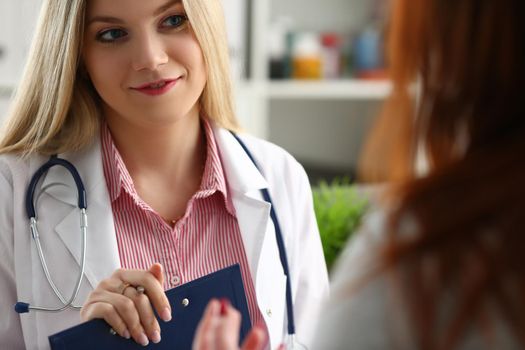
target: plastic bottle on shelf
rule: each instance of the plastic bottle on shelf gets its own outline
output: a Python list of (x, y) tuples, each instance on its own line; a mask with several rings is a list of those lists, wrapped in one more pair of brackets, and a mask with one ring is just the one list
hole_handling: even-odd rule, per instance
[(279, 17), (270, 24), (268, 39), (269, 67), (269, 71), (270, 79), (280, 79), (289, 78), (290, 74), (290, 54), (289, 35), (292, 25), (292, 20), (288, 17)]
[(317, 34), (310, 32), (299, 32), (294, 35), (292, 55), (292, 77), (295, 79), (322, 79), (322, 60), (321, 45)]
[(342, 70), (341, 69), (341, 36), (336, 33), (321, 33), (322, 54), (323, 79), (337, 79), (341, 77)]
[(358, 78), (371, 79), (382, 79), (386, 78), (386, 71), (384, 63), (383, 25), (384, 19), (383, 11), (385, 4), (384, 0), (376, 0), (369, 20), (363, 30), (359, 32), (354, 41), (353, 49), (354, 57), (354, 64), (355, 72)]

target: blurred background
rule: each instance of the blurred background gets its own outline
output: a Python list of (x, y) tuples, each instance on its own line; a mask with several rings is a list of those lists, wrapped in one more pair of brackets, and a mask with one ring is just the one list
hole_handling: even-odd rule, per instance
[[(244, 0), (223, 0), (229, 38), (233, 72), (235, 78), (237, 110), (242, 126), (249, 132), (278, 144), (293, 154), (305, 167), (314, 185), (321, 179), (331, 180), (336, 177), (354, 178), (356, 165), (365, 135), (389, 89), (383, 67), (382, 50), (385, 4), (383, 0)], [(38, 15), (40, 0), (0, 0), (0, 117), (5, 116), (11, 95), (20, 76)]]

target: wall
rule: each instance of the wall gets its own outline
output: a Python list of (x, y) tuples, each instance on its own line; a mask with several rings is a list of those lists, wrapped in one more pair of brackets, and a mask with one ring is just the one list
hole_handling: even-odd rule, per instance
[(271, 9), (272, 17), (281, 16), (286, 16), (292, 18), (296, 28), (301, 30), (340, 31), (354, 31), (363, 27), (365, 20), (369, 13), (370, 5), (376, 0), (326, 0), (322, 1), (304, 0), (271, 0)]
[(41, 0), (0, 0), (0, 49), (3, 53), (0, 57), (0, 120), (4, 117), (8, 106), (10, 93), (21, 75), (29, 47), (33, 31), (36, 25)]
[(366, 134), (377, 113), (380, 102), (354, 101), (311, 100), (298, 103), (292, 100), (280, 101), (271, 102), (270, 109), (270, 140), (280, 145), (289, 151), (307, 166), (315, 168), (324, 168), (328, 171), (341, 171), (349, 173), (355, 170)]

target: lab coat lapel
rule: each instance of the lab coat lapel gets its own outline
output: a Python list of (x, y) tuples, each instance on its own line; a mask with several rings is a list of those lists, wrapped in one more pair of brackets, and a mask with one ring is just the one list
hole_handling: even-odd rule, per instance
[(232, 194), (236, 215), (255, 286), (258, 304), (269, 331), (271, 347), (275, 347), (282, 341), (283, 323), (285, 308), (285, 285), (286, 281), (280, 261), (275, 235), (275, 230), (270, 217), (270, 204), (263, 199), (259, 189), (268, 188), (267, 182), (235, 138), (226, 130), (217, 127), (214, 130), (228, 184)]
[(246, 253), (254, 279), (256, 280), (258, 264), (269, 219), (270, 205), (261, 198), (260, 189), (269, 187), (266, 181), (237, 141), (227, 130), (220, 128), (213, 128), (218, 146), (221, 160), (231, 194)]
[[(95, 288), (101, 280), (110, 276), (112, 272), (120, 266), (120, 262), (114, 227), (113, 217), (111, 213), (111, 206), (103, 172), (100, 146), (100, 142), (98, 138), (85, 152), (60, 155), (60, 157), (68, 160), (75, 165), (82, 179), (86, 190), (88, 223), (85, 274), (92, 287)], [(63, 210), (51, 211), (45, 215), (51, 215), (50, 225), (56, 225), (53, 228), (76, 261), (80, 265), (81, 246), (80, 219), (77, 197), (77, 188), (69, 172), (61, 167), (54, 167), (48, 171), (41, 186), (49, 196), (47, 200), (52, 202), (49, 207), (66, 206)]]
[(236, 214), (240, 230), (243, 240), (246, 254), (254, 280), (257, 281), (258, 268), (265, 236), (269, 222), (270, 205), (267, 203), (256, 198), (256, 194), (246, 193), (247, 194), (236, 193), (232, 193), (234, 205), (236, 210)]

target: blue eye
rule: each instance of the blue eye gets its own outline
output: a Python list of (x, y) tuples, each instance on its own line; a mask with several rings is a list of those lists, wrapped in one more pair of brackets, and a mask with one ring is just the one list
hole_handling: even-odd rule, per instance
[(110, 43), (122, 38), (126, 36), (127, 34), (126, 32), (120, 29), (110, 29), (100, 32), (97, 36), (97, 40), (101, 41), (102, 42)]
[(165, 20), (162, 21), (161, 25), (162, 27), (171, 28), (176, 28), (181, 26), (186, 23), (187, 19), (188, 18), (184, 15), (175, 15), (167, 17)]

